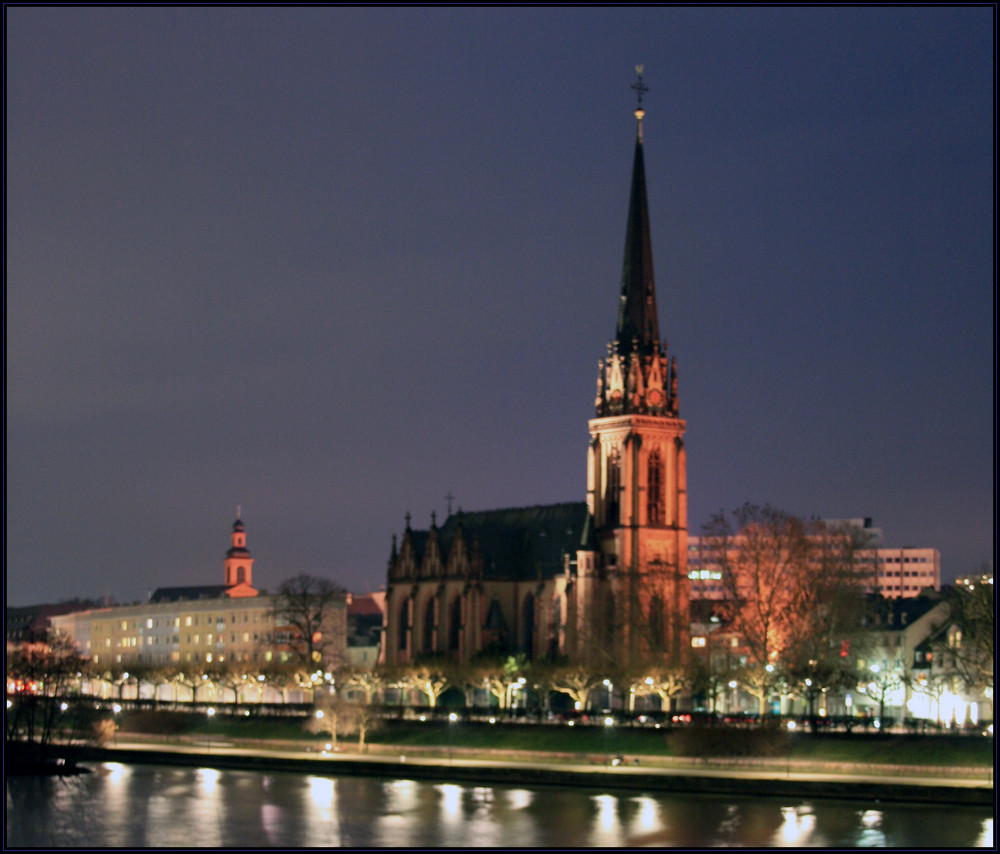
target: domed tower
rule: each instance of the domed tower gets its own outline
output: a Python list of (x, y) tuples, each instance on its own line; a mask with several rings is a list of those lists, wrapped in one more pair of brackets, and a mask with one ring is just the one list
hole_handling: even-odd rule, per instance
[(601, 552), (587, 589), (587, 626), (599, 644), (613, 642), (627, 658), (680, 657), (688, 630), (686, 465), (684, 445), (685, 422), (679, 418), (676, 359), (668, 359), (666, 341), (660, 341), (644, 168), (642, 95), (646, 92), (640, 67), (635, 89), (638, 95), (637, 127), (616, 334), (599, 363), (595, 418), (589, 421), (588, 502)]
[(248, 592), (252, 590), (252, 571), (253, 559), (250, 552), (246, 547), (246, 536), (244, 524), (241, 519), (237, 518), (232, 527), (232, 544), (226, 553), (224, 564), (225, 574), (225, 586), (230, 596), (256, 595), (256, 591)]

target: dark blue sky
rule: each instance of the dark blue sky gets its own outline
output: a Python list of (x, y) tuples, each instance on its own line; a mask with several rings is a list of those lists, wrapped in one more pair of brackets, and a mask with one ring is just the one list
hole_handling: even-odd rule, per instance
[(597, 363), (614, 331), (634, 133), (633, 66), (646, 65), (646, 162), (661, 329), (679, 363), (681, 414), (686, 420), (692, 533), (717, 510), (766, 501), (803, 516), (873, 517), (887, 544), (938, 547), (946, 580), (994, 558), (994, 10), (990, 8), (467, 8), (6, 8), (7, 599), (11, 605), (106, 594), (130, 602), (158, 586), (220, 582), (230, 526), (241, 504), (259, 588), (302, 572), (330, 577), (359, 592), (383, 585), (391, 541), (409, 510), (419, 528), (445, 516), (447, 492), (467, 511), (584, 499), (588, 418), (592, 417)]

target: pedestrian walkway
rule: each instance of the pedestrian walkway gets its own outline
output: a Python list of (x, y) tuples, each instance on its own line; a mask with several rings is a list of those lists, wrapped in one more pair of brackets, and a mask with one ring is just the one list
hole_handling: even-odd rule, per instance
[(823, 770), (805, 762), (772, 763), (755, 767), (711, 767), (667, 762), (663, 757), (638, 757), (638, 764), (624, 756), (621, 763), (572, 760), (553, 758), (493, 758), (457, 750), (418, 755), (380, 745), (378, 752), (320, 751), (298, 742), (271, 743), (266, 749), (204, 738), (192, 743), (159, 744), (146, 739), (121, 738), (112, 748), (80, 748), (82, 761), (94, 760), (187, 765), (197, 764), (236, 769), (259, 770), (286, 770), (354, 776), (404, 777), (499, 784), (531, 784), (665, 790), (713, 793), (745, 793), (892, 801), (979, 804), (994, 804), (993, 771), (985, 769), (962, 776), (939, 773), (942, 769), (913, 769), (892, 773)]

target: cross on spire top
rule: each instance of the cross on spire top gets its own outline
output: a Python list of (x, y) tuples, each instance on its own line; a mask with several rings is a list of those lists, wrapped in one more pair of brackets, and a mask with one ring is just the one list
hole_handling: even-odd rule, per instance
[(635, 83), (631, 85), (631, 89), (636, 92), (637, 98), (637, 105), (640, 110), (642, 107), (642, 101), (643, 95), (649, 91), (648, 87), (644, 85), (643, 76), (642, 78), (644, 66), (642, 65), (637, 65), (636, 68), (637, 79)]

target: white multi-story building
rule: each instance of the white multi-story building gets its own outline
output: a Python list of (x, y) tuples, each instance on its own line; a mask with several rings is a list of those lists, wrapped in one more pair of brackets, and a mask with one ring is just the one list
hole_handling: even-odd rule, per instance
[[(118, 606), (87, 609), (50, 618), (53, 630), (72, 639), (80, 653), (102, 670), (118, 671), (139, 666), (153, 668), (176, 667), (189, 668), (244, 663), (267, 664), (289, 660), (300, 643), (297, 631), (283, 619), (284, 599), (259, 593), (252, 585), (252, 558), (246, 546), (244, 523), (238, 519), (233, 525), (232, 544), (224, 560), (224, 584), (161, 588), (153, 592), (147, 602)], [(324, 644), (328, 665), (344, 663), (347, 640), (347, 593), (325, 605), (321, 629), (333, 642)]]
[[(876, 592), (887, 598), (914, 598), (926, 589), (941, 590), (940, 552), (934, 548), (886, 547), (881, 545), (882, 530), (872, 527), (870, 518), (863, 519), (825, 520), (828, 526), (846, 525), (859, 530), (867, 539), (867, 547), (857, 552), (860, 561), (870, 564), (871, 570), (868, 592)], [(703, 556), (704, 547), (700, 536), (690, 536), (688, 540), (688, 574), (691, 599), (725, 599), (725, 591), (720, 569)]]

